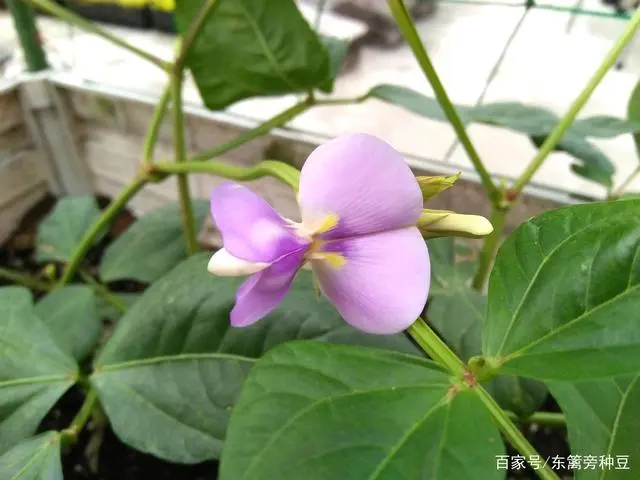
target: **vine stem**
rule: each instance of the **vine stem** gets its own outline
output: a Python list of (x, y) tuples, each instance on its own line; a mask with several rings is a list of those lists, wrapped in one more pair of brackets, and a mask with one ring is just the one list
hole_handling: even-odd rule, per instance
[(97, 392), (92, 388), (90, 388), (80, 409), (69, 426), (61, 432), (65, 442), (72, 444), (76, 442), (80, 433), (90, 418), (94, 409), (98, 402)]
[(625, 191), (636, 178), (640, 173), (640, 164), (636, 166), (636, 167), (625, 180), (621, 183), (619, 187), (614, 190), (608, 197), (610, 199), (615, 199), (622, 195)]
[(168, 108), (171, 98), (173, 86), (171, 77), (167, 86), (154, 110), (151, 122), (148, 128), (147, 134), (144, 141), (143, 152), (142, 167), (147, 167), (153, 163), (153, 158), (154, 148), (157, 142), (162, 122)]
[[(446, 368), (456, 377), (467, 380), (470, 374), (462, 361), (431, 328), (422, 318), (418, 318), (407, 330), (418, 344), (432, 359)], [(472, 378), (473, 383), (469, 385), (488, 409), (505, 437), (517, 450), (527, 458), (539, 455), (519, 429), (511, 420), (508, 415), (495, 401), (487, 391)], [(541, 480), (559, 480), (551, 468), (547, 465), (536, 471)]]
[(483, 291), (488, 277), (491, 270), (492, 262), (494, 258), (505, 227), (508, 207), (494, 207), (492, 213), (490, 221), (494, 229), (490, 235), (484, 239), (482, 247), (479, 256), (479, 264), (471, 286), (479, 292)]
[(64, 285), (70, 282), (73, 278), (86, 254), (92, 245), (99, 233), (108, 227), (115, 216), (126, 206), (127, 202), (147, 184), (148, 180), (148, 175), (143, 175), (135, 178), (111, 203), (85, 234), (79, 244), (76, 248), (69, 262), (64, 270), (58, 285)]
[(494, 205), (500, 201), (501, 197), (499, 192), (466, 131), (465, 127), (447, 93), (419, 36), (410, 14), (402, 0), (386, 0), (389, 6), (397, 24), (405, 39), (411, 48), (421, 68), (428, 80), (434, 92), (436, 99), (456, 133), (459, 140), (477, 172), (484, 188)]
[(510, 419), (515, 422), (534, 423), (554, 427), (566, 427), (566, 418), (562, 413), (542, 411), (537, 411), (527, 417), (522, 418), (511, 412), (505, 412)]
[(217, 157), (269, 132), (273, 129), (280, 127), (307, 110), (315, 104), (315, 100), (310, 97), (306, 98), (257, 126), (249, 130), (245, 131), (231, 140), (209, 150), (204, 151), (192, 158), (192, 161), (197, 162), (205, 161)]
[[(180, 164), (186, 162), (187, 158), (184, 123), (184, 116), (182, 104), (182, 94), (183, 74), (183, 70), (176, 70), (173, 75), (171, 84), (172, 88), (173, 117), (174, 125), (174, 140), (175, 160), (176, 164)], [(199, 250), (194, 219), (193, 210), (188, 179), (186, 173), (179, 173), (177, 176), (178, 190), (181, 212), (182, 224), (186, 239), (187, 250), (190, 255), (195, 253)]]
[(240, 166), (213, 160), (205, 162), (165, 163), (158, 163), (154, 165), (154, 172), (166, 174), (203, 173), (208, 173), (234, 180), (243, 181), (253, 180), (267, 176), (273, 177), (289, 185), (297, 190), (299, 181), (300, 171), (294, 167), (278, 161), (266, 160), (250, 167)]
[(5, 279), (33, 290), (46, 291), (53, 290), (54, 286), (45, 282), (22, 273), (0, 267), (0, 278)]
[(171, 64), (135, 46), (120, 38), (116, 35), (100, 27), (94, 23), (85, 19), (51, 0), (25, 0), (34, 6), (54, 16), (70, 23), (88, 32), (101, 37), (110, 42), (135, 54), (169, 73)]
[(82, 270), (79, 270), (79, 274), (83, 281), (94, 289), (94, 291), (104, 298), (108, 302), (119, 311), (125, 314), (128, 308), (125, 302), (119, 298), (104, 285), (94, 279), (91, 275), (87, 273)]
[(640, 8), (638, 8), (629, 21), (624, 31), (607, 54), (582, 91), (570, 106), (566, 113), (548, 136), (532, 160), (513, 185), (512, 192), (516, 197), (522, 190), (531, 180), (534, 175), (571, 125), (609, 70), (617, 61), (621, 53), (634, 36), (640, 24)]

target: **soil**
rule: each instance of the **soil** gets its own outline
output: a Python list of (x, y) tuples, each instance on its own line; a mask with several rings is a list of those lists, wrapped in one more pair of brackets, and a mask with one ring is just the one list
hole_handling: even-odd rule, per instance
[[(178, 465), (163, 461), (130, 448), (119, 440), (106, 420), (98, 421), (94, 418), (81, 434), (76, 445), (63, 451), (63, 467), (65, 480), (139, 480), (147, 478), (158, 480), (217, 480), (218, 461), (210, 461), (195, 465)], [(53, 208), (55, 201), (52, 197), (47, 197), (27, 213), (14, 234), (0, 249), (0, 266), (38, 275), (43, 267), (34, 261), (34, 249), (37, 227), (40, 222)], [(557, 455), (566, 459), (569, 453), (565, 430), (532, 424), (522, 428), (523, 432), (539, 453), (542, 462)], [(79, 388), (74, 387), (61, 398), (41, 423), (38, 431), (59, 430), (68, 427), (81, 405), (84, 397)], [(107, 245), (130, 225), (136, 219), (125, 210), (116, 220), (102, 242), (91, 250), (87, 257), (87, 270), (93, 274)], [(135, 292), (143, 290), (145, 286), (132, 282), (117, 282), (108, 286), (111, 290), (119, 292)], [(509, 470), (507, 478), (515, 480), (537, 478), (533, 470), (529, 468), (525, 470)], [(561, 410), (550, 395), (540, 410), (556, 412)], [(569, 479), (573, 476), (568, 471), (555, 470), (560, 477)], [(104, 208), (109, 200), (105, 198), (97, 198), (100, 207)], [(518, 454), (509, 447), (506, 453), (511, 457)], [(0, 287), (10, 283), (0, 279)], [(37, 299), (42, 292), (33, 292)]]

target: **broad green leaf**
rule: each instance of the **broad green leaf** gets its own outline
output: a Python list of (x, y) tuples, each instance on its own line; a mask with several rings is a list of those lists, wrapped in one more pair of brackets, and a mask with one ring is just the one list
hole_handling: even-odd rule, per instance
[(570, 448), (575, 455), (597, 455), (599, 460), (601, 456), (612, 456), (613, 465), (601, 468), (599, 463), (597, 469), (582, 469), (575, 472), (575, 479), (580, 480), (608, 480), (621, 478), (625, 479), (634, 478), (634, 473), (640, 464), (640, 443), (638, 435), (640, 431), (640, 378), (637, 374), (632, 376), (577, 383), (551, 382), (549, 388), (566, 416)]
[(229, 313), (233, 305), (239, 280), (213, 276), (207, 272), (208, 252), (190, 257), (164, 277), (153, 284), (119, 321), (112, 336), (95, 362), (95, 372), (91, 378), (116, 434), (132, 447), (173, 462), (193, 463), (217, 457), (220, 453), (230, 409), (234, 403), (246, 374), (255, 359), (275, 345), (294, 339), (314, 339), (325, 341), (382, 346), (412, 353), (417, 352), (405, 336), (373, 336), (362, 334), (345, 324), (329, 304), (315, 297), (309, 275), (300, 275), (280, 308), (263, 320), (250, 327), (233, 330), (229, 324)]
[(488, 306), (484, 334), (484, 353), (502, 363), (502, 372), (549, 380), (584, 380), (636, 372), (640, 367), (640, 329), (638, 325), (640, 306), (640, 200), (628, 200), (574, 206), (547, 212), (517, 228), (500, 248), (489, 282)]
[(66, 197), (59, 200), (52, 212), (39, 226), (36, 242), (36, 258), (38, 262), (47, 262), (51, 261), (64, 263), (69, 261), (73, 252), (87, 231), (100, 215), (100, 211), (96, 201), (93, 197)]
[[(235, 102), (250, 97), (300, 92), (315, 88), (330, 92), (332, 85), (329, 56), (325, 47), (301, 14), (292, 0), (279, 1), (265, 0), (220, 0), (217, 8), (205, 23), (187, 58), (187, 65), (193, 74), (197, 86), (207, 108), (214, 110), (222, 109)], [(181, 34), (185, 35), (202, 6), (202, 0), (185, 0), (177, 3), (175, 13), (177, 28)]]
[(49, 293), (38, 302), (35, 307), (35, 312), (47, 326), (58, 345), (67, 353), (80, 361), (88, 355), (98, 339), (102, 329), (102, 323), (99, 317), (95, 296), (91, 288), (83, 285), (73, 285), (59, 288)]
[(22, 287), (5, 287), (0, 290), (0, 454), (34, 433), (42, 419), (57, 400), (74, 382), (78, 374), (78, 368), (73, 359), (62, 351), (55, 342), (49, 330), (35, 314), (30, 292)]
[(625, 134), (640, 132), (640, 118), (637, 120), (627, 120), (605, 115), (599, 115), (578, 120), (571, 126), (570, 131), (585, 137), (606, 138), (610, 138)]
[[(427, 315), (429, 321), (459, 357), (466, 363), (471, 357), (482, 354), (482, 331), (486, 308), (486, 298), (471, 287), (471, 280), (477, 268), (477, 262), (457, 259), (456, 256), (468, 257), (470, 252), (457, 252), (455, 239), (451, 237), (428, 240), (428, 244), (430, 255), (432, 276)], [(542, 383), (534, 380), (511, 376), (499, 376), (486, 383), (485, 387), (503, 408), (525, 417), (532, 413), (543, 403), (547, 396), (547, 387)]]
[[(456, 106), (456, 111), (464, 123), (478, 123), (511, 129), (529, 136), (534, 144), (539, 147), (560, 120), (553, 112), (541, 107), (530, 106), (515, 102), (499, 102), (474, 106)], [(578, 129), (567, 132), (558, 143), (555, 150), (565, 152), (581, 161), (572, 165), (572, 170), (578, 175), (606, 186), (611, 186), (614, 169), (612, 162), (596, 147), (585, 139), (584, 125), (582, 130)], [(432, 120), (447, 121), (447, 118), (436, 100), (406, 87), (395, 85), (380, 85), (370, 89), (366, 98), (376, 98), (401, 107)]]
[[(627, 107), (627, 116), (630, 121), (636, 122), (640, 122), (640, 81), (639, 81), (633, 91), (629, 99)], [(636, 132), (634, 135), (634, 139), (639, 160), (640, 160), (640, 132)]]
[[(136, 221), (106, 249), (100, 265), (100, 277), (105, 283), (124, 279), (130, 279), (145, 283), (151, 283), (165, 274), (188, 256), (182, 225), (180, 208), (179, 204), (170, 204), (159, 208)], [(203, 200), (193, 201), (194, 225), (196, 231), (200, 228), (209, 212), (208, 202)]]
[(49, 431), (24, 441), (0, 456), (0, 475), (3, 480), (63, 480), (63, 475), (60, 455), (60, 433)]
[[(117, 308), (104, 298), (102, 296), (97, 298), (97, 305), (99, 316), (102, 319), (110, 321), (115, 323), (123, 316), (124, 312)], [(128, 309), (142, 296), (142, 293), (113, 293), (114, 296), (118, 298)]]
[(314, 342), (294, 342), (272, 350), (253, 367), (233, 412), (220, 469), (220, 479), (268, 480), (319, 480), (349, 477), (356, 479), (416, 479), (421, 478), (450, 480), (475, 478), (498, 479), (504, 475), (495, 469), (495, 457), (505, 449), (488, 413), (473, 391), (469, 390), (450, 396), (449, 376), (430, 361), (381, 350), (322, 344)]

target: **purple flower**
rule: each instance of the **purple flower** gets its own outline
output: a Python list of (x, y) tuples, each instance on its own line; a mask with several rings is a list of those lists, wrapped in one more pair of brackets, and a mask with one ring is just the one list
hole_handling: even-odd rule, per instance
[(224, 247), (213, 255), (208, 267), (211, 272), (220, 275), (252, 275), (239, 287), (231, 318), (232, 325), (238, 327), (250, 325), (274, 310), (283, 300), (298, 270), (305, 265), (310, 266), (321, 290), (350, 325), (367, 333), (388, 334), (399, 332), (411, 325), (421, 313), (427, 300), (430, 278), (430, 263), (426, 245), (416, 225), (422, 211), (423, 198), (416, 179), (400, 154), (385, 142), (367, 134), (351, 134), (329, 141), (312, 152), (301, 171), (298, 199), (303, 222), (296, 223), (281, 217), (262, 199), (246, 188), (234, 183), (225, 183), (214, 190), (211, 196), (212, 216), (222, 236)]

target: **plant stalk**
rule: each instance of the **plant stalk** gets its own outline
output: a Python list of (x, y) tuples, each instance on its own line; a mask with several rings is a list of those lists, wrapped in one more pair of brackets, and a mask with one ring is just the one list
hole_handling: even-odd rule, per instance
[(186, 58), (197, 37), (200, 33), (206, 22), (216, 10), (220, 2), (217, 0), (206, 0), (206, 3), (202, 6), (184, 38), (179, 51), (174, 62), (174, 72), (185, 70), (184, 69)]
[(273, 129), (282, 126), (314, 105), (314, 100), (307, 97), (302, 101), (296, 104), (255, 127), (242, 133), (229, 141), (201, 153), (192, 158), (192, 161), (199, 162), (209, 160), (224, 154), (252, 140), (268, 133)]
[(133, 53), (168, 72), (170, 71), (170, 64), (159, 58), (131, 44), (105, 29), (90, 21), (85, 19), (51, 0), (25, 0), (34, 6), (54, 16), (90, 33), (97, 35), (112, 43)]
[(20, 272), (7, 269), (0, 267), (0, 278), (7, 280), (33, 290), (44, 291), (48, 291), (53, 290), (54, 286), (38, 279)]
[(42, 46), (41, 39), (36, 25), (34, 8), (31, 5), (23, 0), (7, 0), (7, 6), (12, 17), (15, 29), (23, 52), (26, 65), (30, 72), (35, 72), (47, 69), (48, 65), (45, 52)]
[(480, 177), (483, 186), (489, 198), (495, 206), (500, 199), (500, 194), (466, 131), (465, 127), (447, 93), (419, 36), (410, 14), (402, 0), (386, 0), (389, 6), (397, 24), (405, 39), (411, 48), (434, 92), (436, 99), (456, 133), (459, 140)]
[(172, 94), (173, 82), (171, 77), (167, 86), (154, 110), (151, 122), (148, 128), (143, 147), (143, 153), (142, 166), (147, 167), (153, 163), (153, 159), (154, 149), (157, 142), (162, 122), (168, 108)]
[[(421, 317), (409, 327), (408, 332), (425, 352), (430, 355), (433, 360), (447, 368), (453, 374), (458, 377), (467, 378), (468, 371), (462, 361), (431, 328)], [(502, 409), (482, 386), (476, 383), (470, 386), (489, 410), (500, 429), (509, 442), (522, 454), (528, 458), (534, 455), (539, 455), (519, 429), (510, 419), (508, 414)], [(558, 480), (558, 478), (550, 467), (546, 465), (535, 472), (544, 480)]]
[(488, 277), (490, 273), (492, 264), (494, 258), (504, 230), (508, 211), (508, 207), (494, 207), (492, 213), (490, 221), (494, 229), (492, 233), (484, 239), (482, 248), (480, 249), (478, 269), (472, 283), (472, 287), (479, 292), (483, 291)]
[[(186, 162), (187, 156), (185, 137), (184, 116), (182, 102), (182, 94), (183, 74), (183, 70), (176, 70), (173, 75), (172, 80), (172, 97), (174, 129), (174, 140), (175, 161), (177, 165)], [(177, 176), (178, 190), (183, 228), (186, 239), (187, 252), (191, 255), (198, 252), (199, 248), (197, 238), (192, 204), (187, 173), (179, 173)]]
[(78, 272), (83, 281), (91, 287), (97, 294), (101, 296), (115, 308), (122, 313), (126, 313), (128, 308), (126, 303), (119, 298), (104, 285), (99, 282), (90, 275), (82, 270), (79, 270)]
[(69, 283), (73, 278), (86, 254), (93, 244), (100, 232), (107, 228), (114, 219), (126, 205), (129, 200), (147, 184), (149, 178), (145, 175), (136, 177), (110, 204), (103, 212), (86, 233), (76, 248), (70, 261), (66, 266), (59, 282), (57, 286), (62, 286)]
[(610, 199), (615, 199), (621, 196), (635, 179), (640, 175), (640, 164), (636, 166), (636, 167), (625, 180), (621, 183), (619, 187), (614, 190), (608, 197)]
[(258, 179), (267, 176), (273, 177), (289, 185), (296, 190), (298, 186), (300, 172), (295, 168), (287, 164), (277, 161), (265, 160), (253, 166), (249, 167), (235, 165), (215, 160), (204, 162), (166, 163), (158, 163), (154, 165), (153, 171), (165, 174), (207, 173), (238, 181), (248, 181)]
[(92, 387), (88, 392), (80, 409), (72, 421), (69, 427), (65, 429), (61, 432), (65, 443), (72, 444), (77, 442), (80, 433), (90, 418), (94, 409), (98, 402), (97, 393)]
[(521, 417), (511, 412), (505, 412), (511, 421), (530, 424), (534, 423), (552, 427), (566, 427), (566, 418), (562, 413), (542, 411), (537, 411), (527, 417)]
[(617, 61), (621, 53), (633, 38), (640, 24), (640, 8), (638, 8), (628, 22), (624, 31), (607, 54), (582, 91), (570, 106), (565, 114), (541, 146), (538, 151), (525, 170), (516, 181), (511, 190), (516, 196), (520, 194), (523, 188), (530, 182), (534, 175), (571, 125), (592, 94), (610, 69)]

